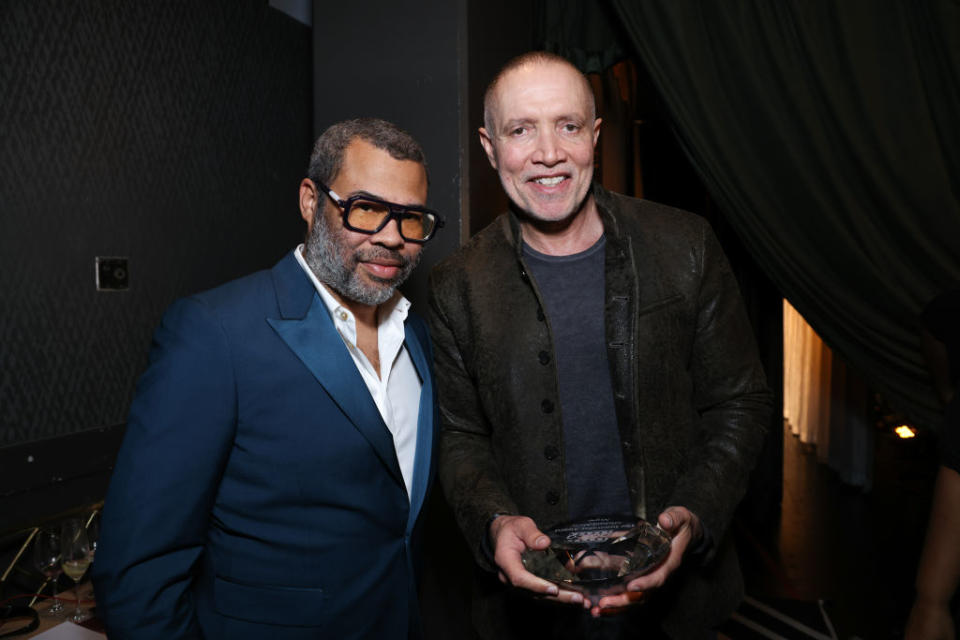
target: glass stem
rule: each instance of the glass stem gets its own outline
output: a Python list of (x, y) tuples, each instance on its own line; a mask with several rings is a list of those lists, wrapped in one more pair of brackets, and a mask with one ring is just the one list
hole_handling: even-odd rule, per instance
[(75, 593), (76, 600), (75, 607), (74, 618), (78, 620), (81, 614), (80, 604), (79, 583), (76, 581), (74, 581)]

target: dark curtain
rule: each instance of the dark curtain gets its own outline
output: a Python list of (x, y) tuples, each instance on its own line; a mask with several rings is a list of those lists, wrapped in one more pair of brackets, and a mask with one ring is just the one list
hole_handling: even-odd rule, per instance
[[(679, 139), (699, 175), (759, 265), (828, 344), (898, 408), (922, 426), (937, 426), (940, 413), (923, 361), (916, 319), (927, 300), (960, 280), (960, 4), (956, 0), (752, 1), (711, 2), (692, 0), (610, 0), (609, 4), (571, 1), (575, 12), (593, 5), (595, 18), (579, 22), (585, 27), (614, 18), (585, 37), (572, 28), (557, 31), (568, 39), (553, 49), (596, 61), (623, 49), (616, 36), (621, 31), (639, 55), (667, 105)], [(544, 7), (553, 16), (564, 11), (553, 1)], [(605, 52), (589, 51), (606, 37)]]

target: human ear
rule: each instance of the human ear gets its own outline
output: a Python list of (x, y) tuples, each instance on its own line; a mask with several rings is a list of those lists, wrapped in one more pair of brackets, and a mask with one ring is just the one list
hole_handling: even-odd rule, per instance
[(481, 144), (483, 147), (489, 161), (494, 170), (498, 170), (496, 158), (496, 151), (491, 138), (488, 132), (483, 126), (478, 129)]
[(307, 222), (308, 228), (308, 234), (312, 229), (318, 205), (317, 200), (318, 192), (313, 182), (308, 178), (304, 178), (300, 184), (299, 193), (299, 205), (302, 219)]

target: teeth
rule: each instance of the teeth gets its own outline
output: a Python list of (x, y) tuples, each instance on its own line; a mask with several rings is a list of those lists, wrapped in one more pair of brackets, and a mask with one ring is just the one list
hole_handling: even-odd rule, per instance
[(556, 177), (544, 178), (539, 178), (535, 180), (536, 183), (541, 184), (547, 186), (554, 186), (558, 184), (566, 178), (563, 176), (554, 176)]

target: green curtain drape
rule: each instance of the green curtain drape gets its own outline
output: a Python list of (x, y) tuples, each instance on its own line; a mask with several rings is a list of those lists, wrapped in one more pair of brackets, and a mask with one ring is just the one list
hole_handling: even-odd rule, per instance
[[(607, 52), (580, 54), (598, 60), (621, 48), (612, 36), (621, 26), (665, 99), (682, 145), (707, 187), (755, 259), (825, 341), (905, 413), (924, 426), (938, 425), (940, 412), (922, 359), (916, 319), (923, 305), (937, 293), (960, 281), (960, 4), (955, 0), (813, 0), (803, 1), (610, 0), (607, 4), (572, 0), (576, 12), (593, 5), (596, 23), (613, 16), (614, 25), (606, 25)], [(572, 35), (554, 50), (567, 52), (594, 47), (602, 40), (592, 26), (590, 37)], [(562, 3), (545, 2), (550, 14), (563, 13)]]

